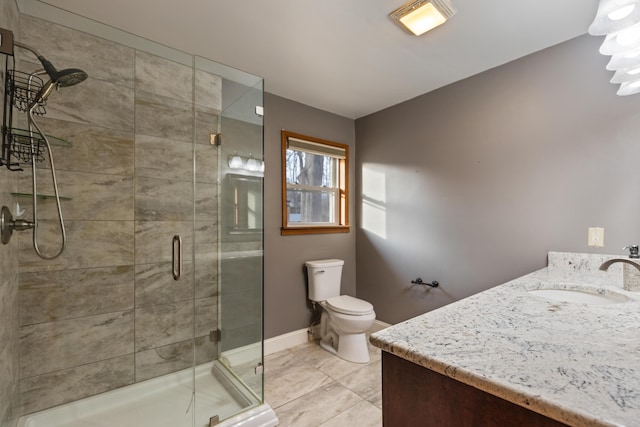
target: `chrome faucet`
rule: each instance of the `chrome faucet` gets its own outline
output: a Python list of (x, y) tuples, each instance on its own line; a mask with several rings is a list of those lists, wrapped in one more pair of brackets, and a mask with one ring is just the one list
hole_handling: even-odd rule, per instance
[(625, 290), (634, 291), (640, 291), (640, 264), (632, 259), (640, 258), (638, 254), (639, 249), (638, 245), (631, 245), (622, 249), (629, 249), (630, 252), (629, 259), (625, 258), (614, 258), (606, 261), (598, 268), (603, 271), (607, 271), (610, 266), (615, 263), (621, 263), (630, 265), (634, 267), (638, 270), (637, 272), (623, 267), (623, 286)]
[(608, 269), (612, 264), (620, 262), (620, 263), (624, 263), (632, 265), (640, 271), (640, 266), (638, 263), (628, 259), (620, 258), (616, 258), (608, 260), (601, 265), (599, 269), (603, 271), (607, 271)]

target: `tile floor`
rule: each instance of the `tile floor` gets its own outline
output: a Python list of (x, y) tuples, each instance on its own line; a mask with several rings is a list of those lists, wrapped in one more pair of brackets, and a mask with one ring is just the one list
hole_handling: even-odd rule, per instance
[(382, 427), (381, 362), (380, 350), (368, 344), (371, 360), (368, 364), (359, 364), (347, 362), (323, 350), (315, 340), (265, 357), (265, 399), (275, 411), (280, 421), (280, 427), (298, 426), (307, 427), (342, 427), (347, 426), (370, 427)]

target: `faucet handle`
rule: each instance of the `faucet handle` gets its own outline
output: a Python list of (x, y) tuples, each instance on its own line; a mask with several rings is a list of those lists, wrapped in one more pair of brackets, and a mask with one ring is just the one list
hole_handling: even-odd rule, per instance
[(639, 250), (639, 246), (637, 245), (628, 245), (630, 246), (626, 246), (622, 249), (624, 250), (628, 249), (629, 251), (629, 258), (640, 258)]

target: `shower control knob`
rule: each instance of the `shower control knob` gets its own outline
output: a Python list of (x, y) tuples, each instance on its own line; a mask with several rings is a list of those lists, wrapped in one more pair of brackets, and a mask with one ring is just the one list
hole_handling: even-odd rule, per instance
[(11, 238), (12, 234), (14, 230), (22, 231), (34, 228), (34, 223), (30, 221), (24, 220), (22, 219), (14, 221), (10, 210), (7, 206), (3, 206), (0, 213), (0, 224), (1, 240), (4, 245), (8, 244)]

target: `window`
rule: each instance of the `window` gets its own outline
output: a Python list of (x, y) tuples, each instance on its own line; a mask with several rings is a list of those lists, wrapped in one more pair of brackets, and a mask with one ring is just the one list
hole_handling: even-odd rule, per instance
[(343, 233), (349, 231), (348, 218), (348, 146), (346, 145), (297, 134), (282, 130), (282, 224), (281, 235), (302, 234)]

